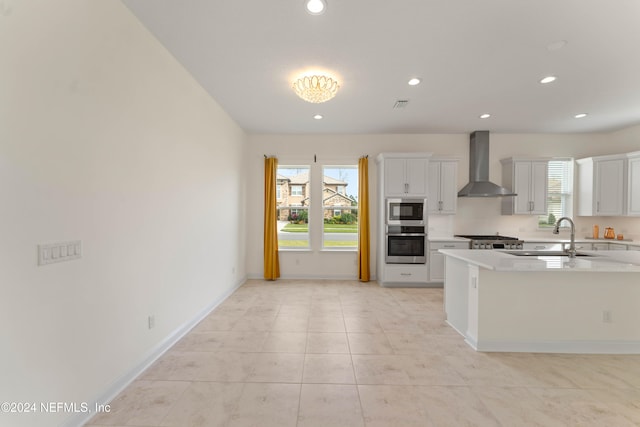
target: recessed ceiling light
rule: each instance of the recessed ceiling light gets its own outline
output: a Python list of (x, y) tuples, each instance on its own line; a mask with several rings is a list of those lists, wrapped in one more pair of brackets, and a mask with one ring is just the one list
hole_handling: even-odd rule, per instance
[(323, 116), (319, 114), (317, 114), (313, 116), (314, 119), (319, 120), (323, 119)]
[(484, 119), (490, 118), (491, 116), (491, 114), (487, 113), (485, 113), (481, 115), (480, 114), (479, 118)]
[(574, 114), (574, 118), (578, 119), (586, 117), (589, 114), (585, 113), (580, 113), (575, 115)]
[(327, 4), (325, 0), (305, 0), (304, 2), (305, 6), (305, 10), (310, 14), (314, 15), (318, 15), (323, 14), (326, 9)]
[(540, 81), (541, 84), (545, 84), (553, 82), (558, 78), (555, 76), (547, 76), (543, 78)]
[(411, 78), (408, 82), (409, 85), (413, 86), (417, 85), (421, 83), (421, 79), (419, 78)]

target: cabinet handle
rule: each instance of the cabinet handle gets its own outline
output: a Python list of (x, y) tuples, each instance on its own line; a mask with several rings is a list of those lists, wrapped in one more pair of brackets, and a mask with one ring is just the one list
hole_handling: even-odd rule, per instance
[(535, 245), (535, 249), (538, 250), (546, 249), (546, 246), (537, 245), (536, 247)]
[(405, 183), (404, 185), (405, 189), (404, 191), (406, 195), (407, 192), (408, 194), (408, 183)]
[(401, 276), (410, 276), (413, 274), (411, 273), (401, 273)]
[(444, 245), (444, 248), (455, 248), (455, 245)]
[(600, 203), (598, 200), (596, 208), (596, 212), (600, 212)]
[(441, 201), (437, 202), (439, 203), (439, 211), (442, 211), (443, 209), (443, 202)]

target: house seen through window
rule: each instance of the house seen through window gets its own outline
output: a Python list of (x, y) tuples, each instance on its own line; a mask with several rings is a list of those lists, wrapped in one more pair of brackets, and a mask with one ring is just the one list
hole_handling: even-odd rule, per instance
[(564, 216), (572, 217), (573, 199), (573, 159), (554, 159), (549, 162), (548, 177), (547, 214), (539, 216), (538, 222), (540, 228), (549, 228), (554, 226), (558, 219)]
[(323, 192), (322, 196), (323, 214), (323, 249), (355, 249), (358, 245), (358, 172), (356, 164), (346, 166), (323, 166)]
[(296, 248), (310, 248), (309, 228), (310, 184), (310, 174), (309, 166), (279, 166), (277, 170), (276, 185), (276, 194), (279, 195), (276, 205), (277, 213), (278, 243), (279, 249)]
[[(310, 230), (319, 230), (322, 226), (322, 248), (338, 250), (358, 248), (358, 174), (356, 165), (322, 167), (322, 192), (317, 195), (311, 192), (310, 166), (296, 166), (282, 165), (278, 167), (276, 183), (278, 234), (278, 249), (311, 249)], [(322, 205), (322, 216), (310, 214), (312, 206)]]

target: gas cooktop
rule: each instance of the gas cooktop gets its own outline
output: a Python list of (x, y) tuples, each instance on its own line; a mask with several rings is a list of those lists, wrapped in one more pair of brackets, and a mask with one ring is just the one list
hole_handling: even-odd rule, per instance
[(516, 237), (503, 236), (499, 235), (455, 235), (458, 237), (470, 239), (470, 249), (523, 249), (523, 242)]

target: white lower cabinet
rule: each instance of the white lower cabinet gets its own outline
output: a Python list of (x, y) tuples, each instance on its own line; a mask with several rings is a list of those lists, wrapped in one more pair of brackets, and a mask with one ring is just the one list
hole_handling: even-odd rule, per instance
[(615, 242), (617, 243), (613, 243), (613, 242), (608, 244), (609, 246), (609, 250), (628, 250), (628, 246), (625, 244)]
[(386, 264), (384, 271), (384, 283), (424, 283), (428, 282), (428, 267), (424, 264)]
[(609, 243), (593, 243), (592, 246), (592, 250), (596, 251), (603, 250), (609, 250)]
[(444, 255), (437, 250), (442, 249), (469, 249), (469, 242), (465, 241), (441, 241), (437, 242), (428, 242), (429, 264), (429, 282), (444, 282), (444, 272), (445, 268), (444, 259)]
[(563, 250), (563, 244), (558, 242), (523, 242), (523, 250), (532, 250), (553, 251), (559, 251)]

